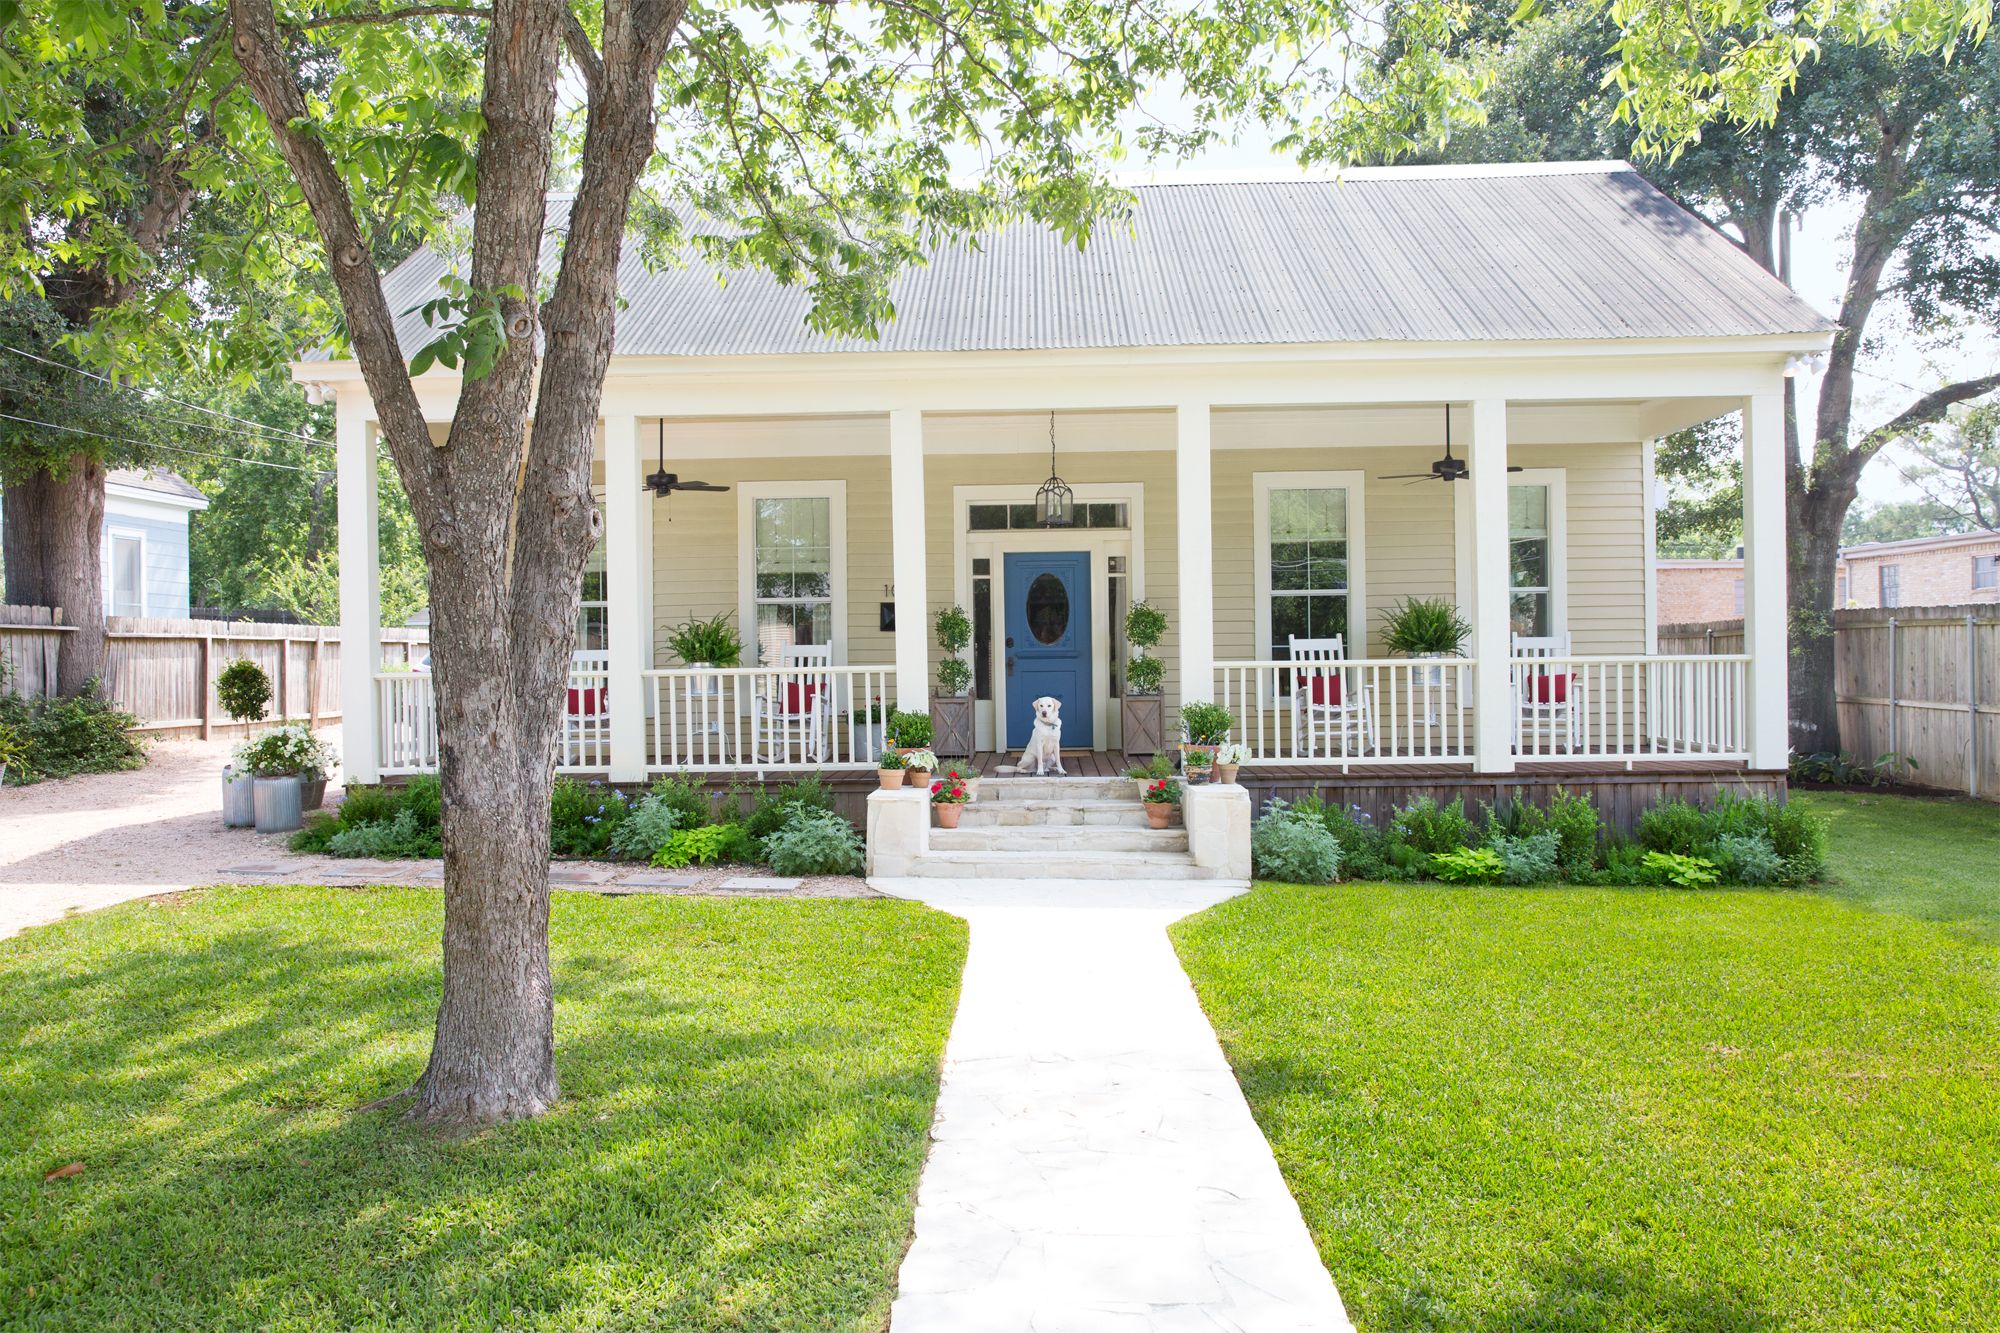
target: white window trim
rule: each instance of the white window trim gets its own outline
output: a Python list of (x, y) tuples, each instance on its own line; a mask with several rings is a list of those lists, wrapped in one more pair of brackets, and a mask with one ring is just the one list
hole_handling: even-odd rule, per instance
[(1348, 595), (1348, 629), (1344, 645), (1349, 658), (1368, 658), (1368, 624), (1366, 593), (1365, 474), (1362, 470), (1342, 471), (1253, 472), (1254, 601), (1256, 622), (1253, 660), (1264, 660), (1272, 650), (1272, 589), (1270, 525), (1270, 497), (1272, 490), (1311, 489), (1343, 489), (1347, 492)]
[(830, 559), (833, 663), (847, 665), (849, 621), (846, 481), (837, 480), (738, 482), (738, 621), (747, 659), (753, 659), (756, 631), (754, 584), (755, 503), (762, 499), (824, 498), (830, 502)]
[(146, 534), (143, 530), (106, 525), (102, 563), (108, 575), (102, 580), (106, 615), (124, 614), (116, 611), (115, 558), (116, 542), (121, 539), (136, 541), (139, 547), (138, 572), (139, 576), (137, 617), (148, 615), (149, 605), (148, 569), (149, 545)]
[[(1568, 605), (1570, 587), (1567, 527), (1567, 481), (1565, 468), (1524, 468), (1521, 472), (1509, 474), (1508, 485), (1545, 485), (1550, 493), (1551, 591), (1551, 632), (1557, 639), (1570, 633)], [(1473, 592), (1471, 544), (1471, 487), (1468, 481), (1453, 482), (1455, 543), (1457, 567), (1456, 589), (1460, 608), (1470, 608)], [(1481, 652), (1476, 623), (1468, 646), (1475, 657)], [(1508, 605), (1511, 620), (1511, 563), (1510, 559)], [(1511, 544), (1510, 509), (1508, 539)], [(1507, 651), (1511, 653), (1511, 630)]]
[[(1990, 590), (2000, 586), (2000, 554), (1975, 554), (1972, 558), (1972, 589), (1976, 592)], [(1982, 562), (1989, 573), (1989, 581), (1983, 584), (1980, 581)]]

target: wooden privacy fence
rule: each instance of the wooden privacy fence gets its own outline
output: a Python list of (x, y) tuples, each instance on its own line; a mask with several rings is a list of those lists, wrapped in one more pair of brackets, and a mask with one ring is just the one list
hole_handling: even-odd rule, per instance
[[(1982, 605), (1842, 610), (1835, 614), (1836, 691), (1843, 745), (1850, 754), (1866, 759), (1893, 753), (1914, 761), (1917, 767), (1897, 775), (1901, 781), (2000, 801), (2000, 606)], [(1742, 651), (1741, 621), (1661, 627), (1660, 652), (1733, 653)]]
[[(140, 617), (109, 617), (105, 694), (141, 719), (141, 729), (154, 734), (212, 736), (217, 728), (235, 727), (215, 698), (214, 679), (229, 662), (244, 657), (261, 665), (273, 684), (272, 718), (318, 724), (341, 716), (340, 679), (341, 631), (334, 627)], [(10, 688), (25, 695), (45, 695), (53, 685), (64, 639), (75, 632), (43, 607), (0, 606), (0, 652), (11, 666)], [(383, 665), (411, 662), (423, 658), (428, 644), (427, 630), (383, 629)]]

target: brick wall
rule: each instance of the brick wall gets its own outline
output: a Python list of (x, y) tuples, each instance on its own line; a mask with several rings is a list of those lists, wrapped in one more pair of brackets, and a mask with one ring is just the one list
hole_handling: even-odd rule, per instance
[(1743, 574), (1741, 561), (1685, 561), (1661, 560), (1656, 566), (1657, 623), (1664, 625), (1698, 623), (1739, 618), (1743, 612), (1740, 591)]
[(1843, 559), (1848, 607), (1880, 608), (1883, 567), (1894, 567), (1899, 588), (1898, 606), (1931, 606), (2000, 602), (2000, 588), (1973, 589), (1974, 562), (1976, 557), (2000, 557), (2000, 535), (1990, 539), (1943, 547), (1855, 554)]

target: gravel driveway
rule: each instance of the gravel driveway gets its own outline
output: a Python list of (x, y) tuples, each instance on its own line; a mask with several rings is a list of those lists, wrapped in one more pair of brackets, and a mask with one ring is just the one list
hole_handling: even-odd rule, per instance
[(229, 741), (156, 742), (144, 769), (42, 782), (33, 786), (0, 788), (0, 939), (67, 914), (172, 890), (222, 882), (221, 869), (235, 863), (284, 856), (284, 836), (222, 827), (220, 773), (234, 745)]

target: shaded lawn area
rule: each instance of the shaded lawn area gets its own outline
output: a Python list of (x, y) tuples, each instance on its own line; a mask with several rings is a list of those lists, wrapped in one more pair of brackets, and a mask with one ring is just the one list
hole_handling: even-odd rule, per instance
[(1354, 1318), (1362, 1329), (1583, 1330), (1967, 1329), (1993, 1326), (2000, 1303), (2000, 865), (2000, 809), (1887, 796), (1806, 797), (1833, 816), (1836, 885), (1814, 892), (1346, 885), (1264, 887), (1176, 926), (1175, 941)]
[[(435, 891), (250, 888), (127, 904), (0, 943), (0, 1326), (79, 1329), (312, 1328), (880, 1330), (907, 1237), (964, 950), (963, 923), (908, 903), (708, 900), (556, 894), (552, 925), (562, 1103), (549, 1117), (452, 1142), (425, 1134), (392, 1110), (356, 1114), (353, 1108), (413, 1083), (428, 1053), (436, 1001), (440, 897)], [(44, 1173), (77, 1160), (83, 1175), (44, 1183)]]

